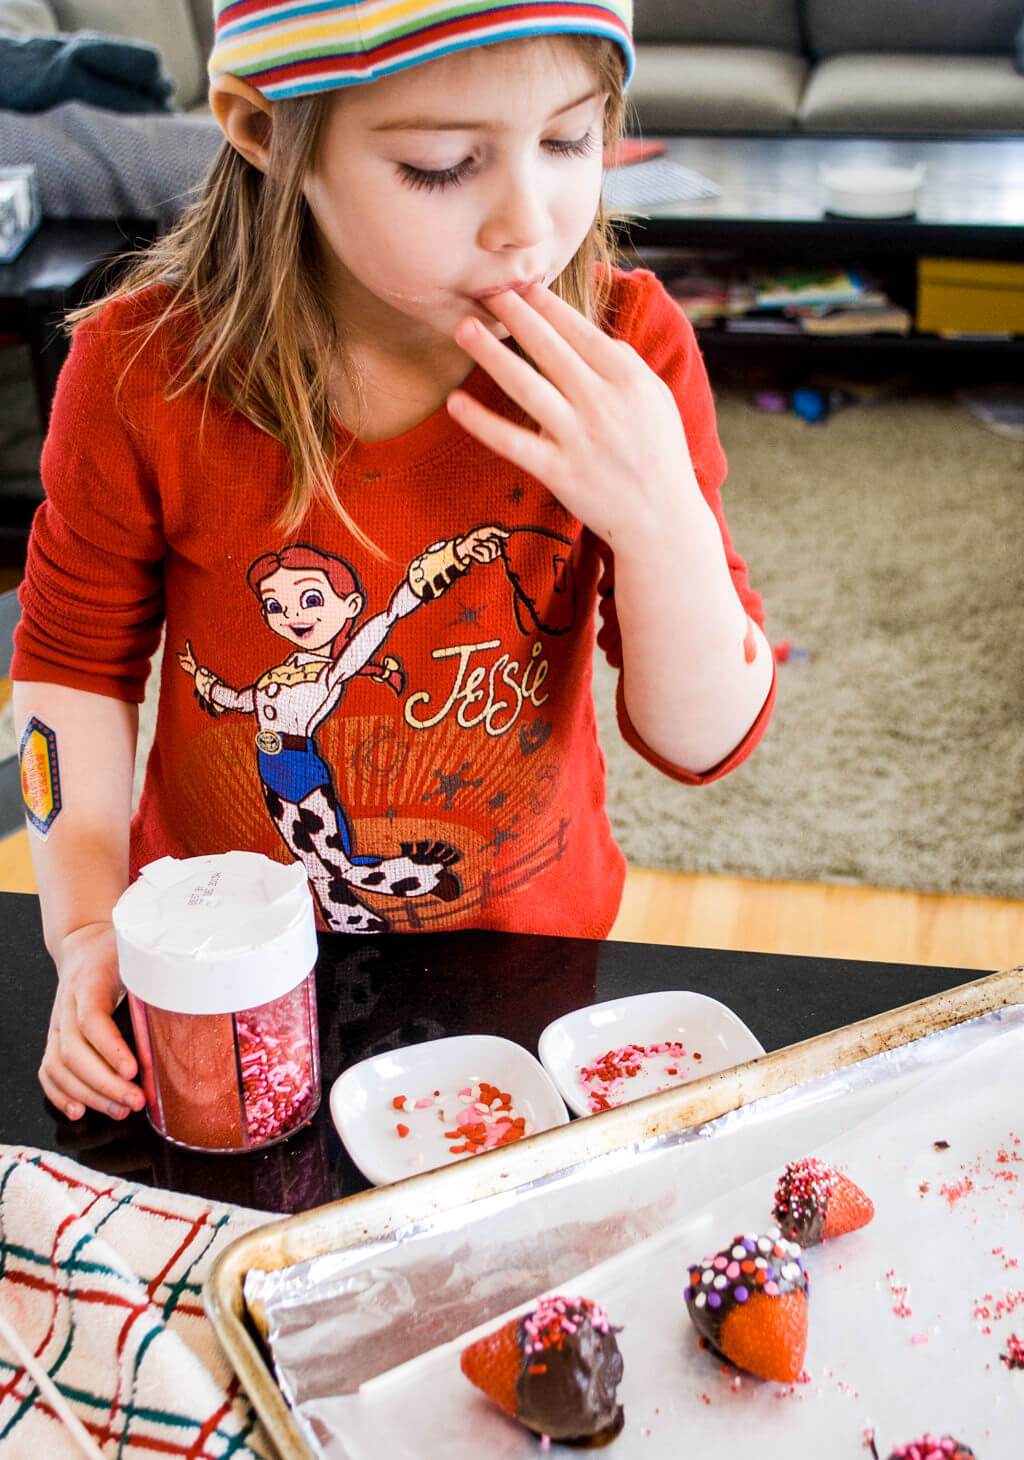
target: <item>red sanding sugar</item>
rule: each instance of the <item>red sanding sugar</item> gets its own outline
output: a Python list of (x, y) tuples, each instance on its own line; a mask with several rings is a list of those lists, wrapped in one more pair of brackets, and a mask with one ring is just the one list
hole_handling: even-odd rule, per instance
[(199, 1015), (167, 1011), (129, 996), (150, 1121), (161, 1134), (177, 1144), (205, 1150), (242, 1151), (283, 1139), (311, 1118), (319, 1101), (319, 1066), (314, 983), (311, 976), (284, 995), (261, 1006), (234, 1014)]

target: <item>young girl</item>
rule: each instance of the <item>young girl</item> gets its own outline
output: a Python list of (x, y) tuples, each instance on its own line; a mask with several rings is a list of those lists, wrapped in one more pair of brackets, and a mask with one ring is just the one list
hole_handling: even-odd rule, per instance
[[(596, 601), (603, 615), (599, 642), (621, 673), (617, 709), (626, 740), (671, 777), (697, 785), (725, 773), (749, 754), (769, 717), (775, 681), (758, 599), (729, 540), (718, 496), (725, 470), (703, 367), (689, 325), (651, 274), (611, 268), (600, 201), (603, 147), (616, 143), (632, 59), (628, 0), (576, 4), (404, 1), (400, 19), (373, 3), (219, 0), (210, 103), (226, 139), (194, 208), (77, 327), (42, 460), (47, 499), (34, 524), (12, 677), (45, 933), (60, 978), (40, 1078), (46, 1094), (74, 1119), (89, 1105), (118, 1117), (143, 1104), (132, 1055), (110, 1017), (121, 994), (110, 910), (138, 868), (152, 859), (244, 848), (306, 863), (325, 927), (354, 931), (479, 928), (604, 937), (616, 916), (625, 864), (610, 835), (590, 688)], [(157, 728), (138, 812), (128, 829), (138, 704), (162, 628), (166, 636)]]

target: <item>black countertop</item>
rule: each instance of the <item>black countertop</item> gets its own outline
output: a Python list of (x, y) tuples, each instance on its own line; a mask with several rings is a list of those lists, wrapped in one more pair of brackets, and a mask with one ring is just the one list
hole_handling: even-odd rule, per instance
[(0, 1142), (52, 1149), (108, 1174), (281, 1213), (302, 1210), (365, 1188), (367, 1184), (349, 1160), (329, 1119), (327, 1095), (335, 1078), (348, 1065), (383, 1050), (453, 1034), (490, 1033), (513, 1039), (535, 1054), (540, 1033), (552, 1019), (589, 1003), (660, 989), (688, 989), (716, 998), (734, 1010), (769, 1051), (981, 977), (971, 970), (480, 932), (352, 938), (321, 934), (317, 973), (324, 1099), (312, 1124), (285, 1143), (251, 1155), (202, 1155), (174, 1148), (152, 1132), (143, 1113), (119, 1123), (91, 1112), (80, 1122), (70, 1123), (45, 1101), (36, 1078), (56, 977), (43, 943), (36, 897), (0, 892), (0, 992), (5, 1013), (0, 1052)]

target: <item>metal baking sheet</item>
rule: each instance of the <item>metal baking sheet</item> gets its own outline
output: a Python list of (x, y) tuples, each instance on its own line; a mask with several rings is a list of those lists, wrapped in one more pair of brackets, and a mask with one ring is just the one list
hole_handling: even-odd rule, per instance
[[(287, 1457), (388, 1455), (532, 1454), (537, 1441), (477, 1398), (458, 1373), (457, 1353), (475, 1326), (489, 1327), (548, 1287), (584, 1293), (606, 1303), (615, 1322), (625, 1322), (627, 1428), (614, 1446), (618, 1456), (670, 1454), (680, 1435), (710, 1425), (706, 1439), (725, 1441), (729, 1425), (747, 1421), (781, 1389), (748, 1380), (738, 1405), (720, 1386), (717, 1369), (694, 1346), (680, 1302), (685, 1264), (767, 1218), (765, 1180), (772, 1168), (812, 1149), (826, 1155), (840, 1123), (865, 1129), (893, 1099), (914, 1099), (908, 1083), (930, 1078), (954, 1056), (969, 1055), (971, 1042), (1023, 1034), (1024, 1012), (992, 1013), (1024, 999), (1022, 972), (1017, 968), (676, 1090), (455, 1167), (365, 1194), (250, 1234), (222, 1256), (207, 1288), (210, 1315), (281, 1453)], [(820, 1423), (822, 1414), (871, 1421), (870, 1401), (858, 1396), (856, 1357), (825, 1345), (834, 1382), (793, 1393), (783, 1432)], [(279, 1371), (276, 1378), (248, 1324), (243, 1285), (250, 1298), (248, 1313), (268, 1333)], [(431, 1425), (387, 1427), (426, 1397), (431, 1400)], [(940, 1354), (939, 1335), (917, 1333), (910, 1352)], [(907, 1274), (871, 1290), (884, 1303)], [(663, 1341), (672, 1348), (671, 1384), (666, 1381)], [(845, 1261), (854, 1261), (857, 1237), (850, 1237)], [(874, 1182), (887, 1190), (890, 1178), (882, 1171)], [(912, 1265), (897, 1243), (903, 1268)]]

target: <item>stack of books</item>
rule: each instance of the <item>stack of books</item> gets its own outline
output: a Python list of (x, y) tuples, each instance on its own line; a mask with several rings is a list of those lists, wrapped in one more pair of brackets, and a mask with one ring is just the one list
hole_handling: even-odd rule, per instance
[(912, 327), (911, 313), (892, 301), (876, 283), (848, 270), (783, 270), (768, 274), (749, 275), (735, 266), (718, 269), (711, 267), (702, 274), (696, 269), (670, 280), (667, 286), (693, 324), (719, 323), (734, 332), (833, 335), (880, 333), (907, 334)]
[(912, 322), (910, 312), (893, 303), (882, 289), (859, 274), (846, 270), (785, 271), (755, 279), (755, 311), (782, 315), (803, 332), (822, 335), (864, 333), (908, 333)]

